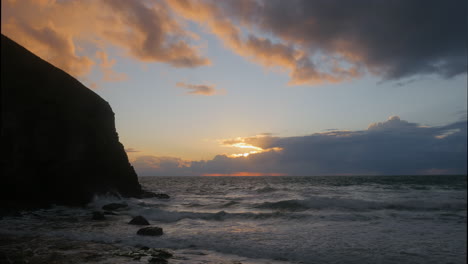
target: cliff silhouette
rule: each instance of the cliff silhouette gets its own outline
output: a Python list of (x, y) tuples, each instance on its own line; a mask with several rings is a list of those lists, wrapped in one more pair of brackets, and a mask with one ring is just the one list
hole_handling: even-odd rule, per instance
[(83, 205), (90, 201), (95, 193), (117, 192), (124, 196), (139, 196), (142, 192), (136, 173), (129, 162), (123, 146), (120, 142), (115, 127), (114, 114), (110, 106), (106, 101), (68, 74), (40, 58), (8, 38), (2, 34), (1, 41), (1, 155), (0, 196), (4, 203), (9, 203), (40, 206), (53, 204), (76, 205)]

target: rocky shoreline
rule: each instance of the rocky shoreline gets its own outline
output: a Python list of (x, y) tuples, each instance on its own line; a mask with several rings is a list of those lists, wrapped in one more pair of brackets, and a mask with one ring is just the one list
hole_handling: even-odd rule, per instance
[[(0, 263), (16, 264), (31, 263), (111, 263), (143, 263), (164, 264), (169, 262), (166, 260), (174, 256), (166, 249), (160, 249), (150, 248), (143, 246), (139, 247), (121, 246), (114, 244), (92, 241), (84, 241), (55, 237), (16, 235), (0, 233)], [(95, 221), (112, 221), (105, 216), (107, 215), (119, 215), (118, 210), (124, 210), (129, 206), (125, 203), (110, 203), (101, 207), (102, 211), (92, 211), (90, 215), (90, 220)], [(154, 226), (150, 226), (139, 229), (135, 235), (155, 236), (159, 236), (163, 234), (162, 228)], [(142, 216), (136, 216), (127, 224), (136, 225), (150, 225), (148, 221)], [(160, 199), (167, 199), (170, 197), (166, 194), (158, 194), (145, 191), (146, 197), (154, 197)], [(4, 216), (22, 217), (22, 211), (11, 211)]]
[[(132, 204), (129, 200), (123, 199), (109, 203), (97, 202), (81, 208), (60, 206), (47, 209), (20, 211), (0, 217), (0, 263), (11, 264), (38, 264), (42, 263), (55, 264), (79, 264), (83, 263), (106, 264), (258, 264), (288, 263), (283, 261), (254, 259), (207, 250), (191, 245), (187, 247), (163, 248), (148, 242), (157, 241), (166, 235), (161, 227), (155, 226), (162, 223), (146, 219), (143, 215), (130, 214)], [(127, 229), (127, 233), (113, 239), (106, 239), (102, 231), (112, 226), (121, 229)], [(79, 230), (85, 231), (87, 235), (81, 234)], [(95, 218), (98, 212), (100, 217)], [(167, 228), (167, 223), (162, 225)]]
[(110, 263), (157, 263), (161, 264), (168, 263), (168, 259), (174, 256), (168, 249), (157, 249), (145, 247), (136, 247), (124, 246), (99, 242), (81, 241), (55, 237), (31, 236), (20, 236), (0, 233), (0, 263), (13, 264), (21, 264), (26, 263), (33, 264), (46, 263), (51, 264), (68, 263), (72, 264), (87, 263), (97, 263), (101, 264)]

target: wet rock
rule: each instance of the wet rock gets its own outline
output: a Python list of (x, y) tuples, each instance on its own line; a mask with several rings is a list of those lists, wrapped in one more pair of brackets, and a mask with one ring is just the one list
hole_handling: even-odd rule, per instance
[(103, 214), (106, 215), (118, 215), (120, 214), (110, 211), (104, 211)]
[(169, 195), (162, 193), (156, 193), (148, 191), (142, 191), (141, 195), (140, 193), (140, 198), (144, 199), (145, 198), (150, 198), (165, 199), (169, 199), (170, 197)]
[(106, 205), (105, 205), (101, 208), (104, 210), (110, 211), (126, 208), (128, 207), (128, 205), (124, 203), (111, 203)]
[(166, 264), (169, 262), (165, 259), (160, 257), (151, 257), (153, 258), (149, 259), (148, 263), (155, 264)]
[(133, 218), (129, 223), (129, 224), (134, 225), (150, 225), (150, 223), (142, 216), (137, 216)]
[(92, 211), (92, 220), (104, 220), (106, 219), (103, 213), (98, 211), (94, 211), (93, 213)]
[(157, 193), (159, 194), (156, 194), (156, 198), (161, 199), (168, 199), (171, 197), (167, 194), (161, 193)]
[(154, 257), (158, 257), (166, 259), (174, 257), (173, 256), (173, 254), (165, 250), (159, 249), (153, 249), (153, 252), (152, 250), (151, 255)]
[(163, 231), (162, 228), (158, 227), (144, 227), (146, 228), (142, 228), (137, 231), (137, 235), (152, 236), (158, 236), (163, 235)]

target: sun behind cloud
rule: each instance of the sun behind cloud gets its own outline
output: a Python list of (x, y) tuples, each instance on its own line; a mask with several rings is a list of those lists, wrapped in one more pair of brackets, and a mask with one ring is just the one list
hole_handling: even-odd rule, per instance
[(263, 148), (247, 142), (253, 138), (259, 137), (257, 138), (266, 137), (263, 135), (258, 135), (260, 136), (241, 138), (241, 137), (234, 139), (221, 140), (221, 145), (228, 147), (230, 147), (242, 149), (250, 149), (250, 151), (241, 153), (232, 154), (227, 157), (229, 157), (233, 158), (242, 157), (247, 157), (252, 154), (257, 154), (265, 152), (272, 151), (278, 152), (282, 151), (282, 148), (278, 147), (267, 148)]

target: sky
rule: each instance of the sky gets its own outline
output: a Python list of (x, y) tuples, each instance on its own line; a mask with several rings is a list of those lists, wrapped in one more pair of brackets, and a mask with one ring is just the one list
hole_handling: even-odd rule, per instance
[(351, 1), (339, 0), (152, 0), (2, 0), (1, 19), (2, 33), (76, 78), (110, 103), (115, 113), (117, 131), (131, 162), (140, 176), (224, 175), (228, 176), (287, 175), (356, 175), (447, 174), (467, 174), (467, 2), (460, 0), (443, 1), (427, 0), (406, 1), (360, 0)]

